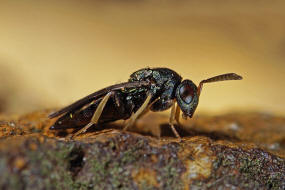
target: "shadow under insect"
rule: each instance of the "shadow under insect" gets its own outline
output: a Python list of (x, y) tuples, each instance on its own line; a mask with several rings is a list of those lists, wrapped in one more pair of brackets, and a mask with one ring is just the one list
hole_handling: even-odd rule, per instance
[[(169, 125), (167, 116), (162, 114), (151, 113), (138, 120), (136, 124), (130, 128), (129, 127), (129, 132), (135, 132), (140, 134), (144, 136), (150, 136), (156, 138), (172, 138), (176, 137)], [(211, 131), (202, 129), (194, 123), (189, 122), (185, 122), (181, 125), (175, 124), (174, 126), (176, 130), (182, 138), (187, 137), (204, 136), (209, 138), (213, 140), (225, 140), (237, 142), (241, 140), (234, 135), (232, 135), (223, 131)], [(124, 126), (125, 122), (123, 121), (116, 121), (116, 122), (94, 125), (86, 131), (86, 135), (94, 133), (100, 134), (100, 133), (105, 131), (114, 130), (123, 131)], [(71, 134), (75, 133), (82, 128), (77, 128), (75, 129), (70, 129), (55, 131), (55, 136), (66, 137)]]

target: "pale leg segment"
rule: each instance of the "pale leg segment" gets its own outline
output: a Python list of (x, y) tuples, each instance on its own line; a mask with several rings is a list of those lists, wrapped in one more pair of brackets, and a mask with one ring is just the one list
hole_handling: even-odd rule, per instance
[(178, 125), (181, 126), (182, 126), (180, 122), (180, 112), (181, 110), (178, 104), (177, 103), (176, 108), (175, 119)]
[(133, 126), (135, 122), (141, 115), (141, 114), (145, 113), (145, 111), (148, 107), (148, 105), (151, 99), (152, 95), (150, 94), (149, 94), (146, 99), (145, 101), (139, 109), (133, 114), (131, 116), (127, 124), (123, 129), (123, 130), (127, 130), (129, 127)]
[(84, 127), (78, 131), (72, 136), (70, 137), (72, 138), (79, 135), (80, 134), (86, 132), (86, 130), (88, 130), (92, 125), (97, 124), (100, 117), (106, 104), (111, 96), (115, 93), (114, 92), (110, 92), (105, 95), (105, 96), (99, 104), (95, 112), (92, 117), (90, 122)]
[(170, 117), (169, 124), (172, 130), (175, 135), (179, 140), (180, 141), (181, 141), (181, 137), (180, 136), (176, 130), (174, 126), (174, 123), (176, 115), (175, 102), (174, 102), (171, 109), (171, 113)]

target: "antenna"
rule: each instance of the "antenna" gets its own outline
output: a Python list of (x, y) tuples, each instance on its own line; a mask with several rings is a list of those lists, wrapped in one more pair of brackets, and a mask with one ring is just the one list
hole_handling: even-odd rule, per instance
[(241, 76), (234, 73), (226, 73), (228, 74), (224, 74), (212, 77), (205, 80), (203, 80), (199, 83), (198, 90), (198, 95), (199, 97), (202, 90), (203, 84), (206, 83), (216, 82), (230, 80), (242, 80), (242, 77)]

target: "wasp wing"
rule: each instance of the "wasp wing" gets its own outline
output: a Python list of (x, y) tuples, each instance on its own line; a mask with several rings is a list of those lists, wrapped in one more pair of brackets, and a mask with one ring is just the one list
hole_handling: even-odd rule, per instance
[(117, 90), (125, 88), (132, 88), (136, 87), (147, 86), (149, 83), (145, 81), (141, 81), (139, 82), (127, 82), (113, 85), (100, 90), (93, 93), (81, 99), (66, 107), (65, 107), (58, 111), (50, 114), (48, 117), (51, 118), (53, 118), (61, 115), (65, 113), (73, 111), (97, 99), (102, 97), (108, 93), (108, 92)]

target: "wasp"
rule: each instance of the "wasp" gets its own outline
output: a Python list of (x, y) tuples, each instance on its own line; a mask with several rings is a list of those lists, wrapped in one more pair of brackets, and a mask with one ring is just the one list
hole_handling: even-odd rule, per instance
[(241, 80), (242, 77), (234, 73), (229, 73), (220, 75), (201, 81), (198, 87), (190, 80), (186, 79), (183, 81), (181, 76), (171, 69), (165, 68), (145, 68), (134, 72), (130, 76), (128, 82), (113, 85), (93, 93), (56, 112), (50, 114), (48, 118), (54, 118), (60, 116), (50, 129), (51, 130), (55, 130), (73, 128), (80, 128), (77, 132), (73, 134), (73, 137), (85, 132), (92, 126), (94, 126), (119, 120), (128, 120), (123, 130), (125, 130), (134, 125), (136, 120), (147, 112), (152, 111), (154, 112), (163, 111), (171, 108), (171, 112), (169, 122), (170, 127), (177, 138), (181, 139), (174, 126), (175, 121), (179, 124), (180, 113), (182, 109), (182, 115), (184, 119), (192, 118), (195, 111), (198, 105), (200, 95), (202, 90), (203, 84), (220, 81), (231, 80)]

